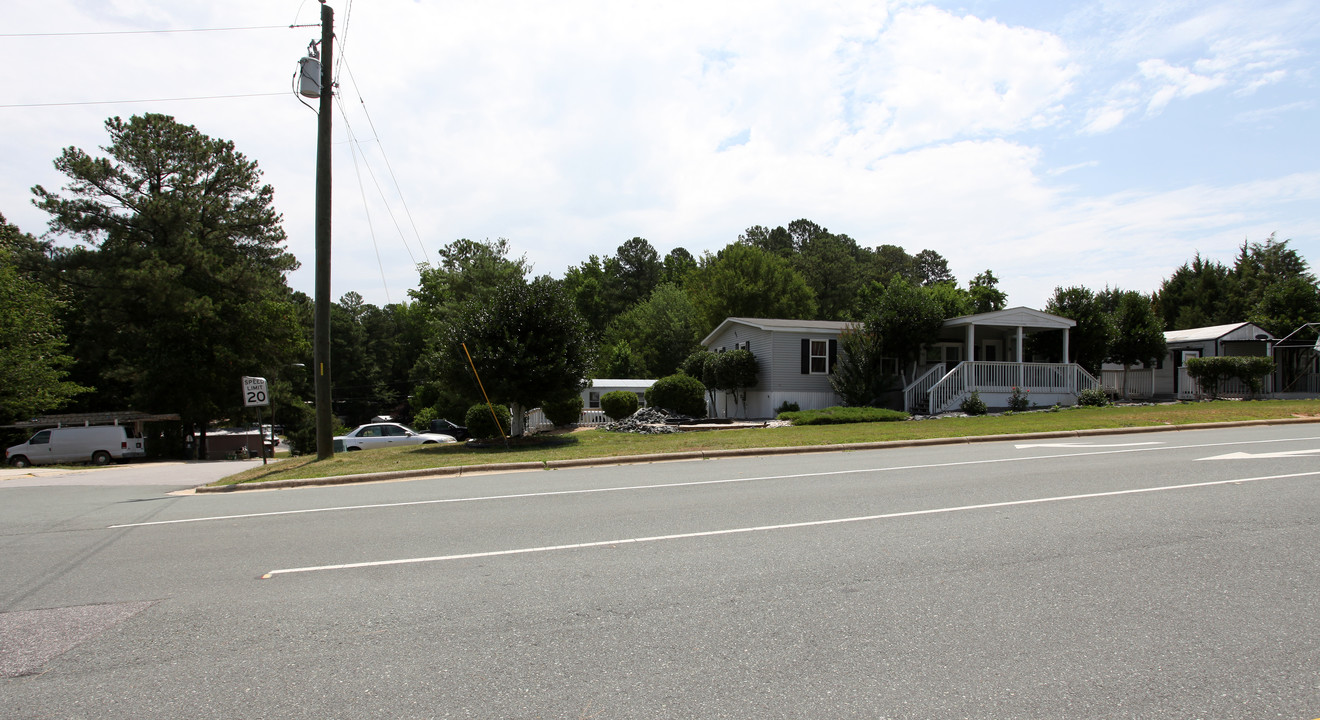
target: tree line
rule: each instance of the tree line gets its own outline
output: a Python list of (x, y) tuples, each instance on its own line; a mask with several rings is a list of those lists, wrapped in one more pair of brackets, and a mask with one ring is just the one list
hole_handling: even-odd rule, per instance
[[(50, 232), (37, 239), (0, 219), (0, 423), (49, 411), (138, 410), (179, 413), (188, 428), (242, 415), (238, 381), (243, 374), (268, 377), (280, 422), (295, 427), (310, 422), (312, 300), (288, 287), (286, 277), (299, 263), (287, 250), (271, 186), (262, 183), (260, 169), (227, 141), (214, 139), (163, 114), (108, 119), (109, 143), (100, 157), (70, 146), (54, 162), (68, 183), (58, 191), (34, 187), (34, 203), (50, 215)], [(440, 249), (436, 264), (423, 264), (409, 301), (377, 307), (348, 291), (332, 307), (330, 364), (336, 415), (352, 426), (380, 413), (421, 420), (459, 415), (485, 393), (497, 402), (525, 408), (575, 395), (587, 377), (657, 377), (673, 374), (700, 346), (700, 340), (726, 317), (846, 320), (869, 332), (870, 351), (912, 366), (921, 337), (948, 317), (1003, 309), (1008, 301), (991, 269), (960, 285), (940, 253), (885, 244), (869, 247), (805, 218), (780, 226), (753, 225), (724, 248), (696, 256), (679, 246), (663, 256), (641, 236), (624, 241), (611, 256), (591, 256), (557, 278), (535, 274), (524, 256), (513, 256), (508, 240), (454, 240)], [(1078, 320), (1075, 360), (1095, 369), (1136, 325), (1113, 324), (1126, 313), (1164, 329), (1250, 319), (1277, 333), (1296, 321), (1320, 319), (1320, 293), (1305, 261), (1283, 241), (1247, 242), (1233, 268), (1197, 257), (1179, 269), (1151, 296), (1109, 289), (1059, 288), (1045, 310)]]

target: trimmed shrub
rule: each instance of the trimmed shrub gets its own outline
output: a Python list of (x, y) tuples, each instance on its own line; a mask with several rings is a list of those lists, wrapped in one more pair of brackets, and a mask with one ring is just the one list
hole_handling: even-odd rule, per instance
[(968, 397), (964, 398), (960, 405), (961, 411), (970, 416), (985, 415), (988, 411), (987, 405), (980, 397), (978, 391), (972, 391)]
[(561, 427), (579, 423), (584, 404), (580, 394), (576, 393), (561, 400), (545, 402), (541, 408), (547, 420), (557, 427)]
[(794, 426), (899, 421), (908, 419), (909, 415), (903, 412), (880, 408), (858, 407), (836, 407), (817, 410), (780, 412), (777, 419), (791, 421)]
[(1245, 384), (1253, 395), (1260, 394), (1264, 377), (1274, 370), (1273, 360), (1267, 357), (1253, 356), (1225, 356), (1223, 357), (1191, 358), (1187, 361), (1188, 373), (1212, 399), (1217, 398), (1222, 384), (1233, 378), (1238, 378)]
[(1101, 388), (1091, 388), (1080, 391), (1077, 395), (1077, 403), (1079, 406), (1100, 407), (1108, 406), (1110, 402), (1108, 394)]
[(608, 392), (601, 396), (600, 403), (602, 411), (613, 420), (617, 421), (630, 416), (638, 410), (639, 402), (636, 393), (620, 390)]
[(784, 401), (775, 412), (777, 417), (783, 413), (794, 412), (800, 412), (800, 407), (798, 403), (789, 401)]
[(1030, 407), (1029, 390), (1023, 390), (1016, 386), (1012, 388), (1012, 392), (1008, 400), (1008, 406), (1011, 411), (1019, 412), (1026, 410)]
[(705, 386), (697, 379), (685, 374), (677, 374), (658, 379), (646, 392), (647, 406), (660, 408), (684, 415), (695, 417), (706, 417)]
[(508, 436), (511, 426), (511, 414), (509, 408), (504, 405), (494, 405), (495, 414), (499, 417), (500, 426), (498, 429), (489, 407), (485, 404), (478, 403), (471, 406), (465, 414), (465, 423), (472, 438), (481, 439), (501, 438), (501, 428), (504, 436)]

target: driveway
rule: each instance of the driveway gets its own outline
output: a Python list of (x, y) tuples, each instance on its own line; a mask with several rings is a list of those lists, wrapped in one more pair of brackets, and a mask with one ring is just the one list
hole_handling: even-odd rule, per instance
[(169, 461), (129, 463), (99, 467), (32, 467), (20, 469), (0, 466), (0, 490), (19, 487), (60, 486), (136, 486), (140, 485), (196, 487), (239, 472), (261, 462), (260, 458), (241, 461)]

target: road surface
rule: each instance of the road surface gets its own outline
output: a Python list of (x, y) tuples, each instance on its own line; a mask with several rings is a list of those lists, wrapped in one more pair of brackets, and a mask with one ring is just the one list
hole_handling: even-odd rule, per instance
[(169, 496), (180, 484), (102, 484), (92, 472), (82, 485), (0, 486), (0, 718), (1217, 718), (1320, 718), (1320, 424), (809, 455), (664, 463), (217, 495)]

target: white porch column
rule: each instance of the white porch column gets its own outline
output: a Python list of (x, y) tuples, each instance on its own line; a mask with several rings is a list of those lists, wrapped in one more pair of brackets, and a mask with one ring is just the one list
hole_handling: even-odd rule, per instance
[(1018, 387), (1025, 387), (1025, 383), (1023, 359), (1023, 345), (1024, 331), (1022, 326), (1018, 326), (1016, 336), (1016, 359), (1018, 366), (1018, 378), (1017, 383)]
[(1070, 329), (1066, 327), (1063, 330), (1063, 356), (1062, 360), (1065, 364), (1070, 362), (1069, 357), (1069, 337)]
[(974, 324), (968, 324), (966, 332), (966, 361), (975, 361), (975, 337)]

